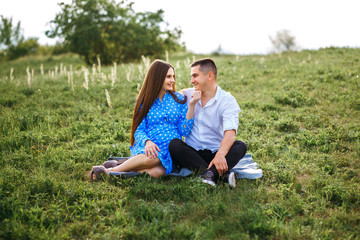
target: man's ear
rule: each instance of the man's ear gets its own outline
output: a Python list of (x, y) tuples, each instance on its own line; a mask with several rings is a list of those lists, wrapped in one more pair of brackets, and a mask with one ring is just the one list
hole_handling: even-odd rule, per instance
[(211, 71), (209, 71), (208, 74), (209, 74), (209, 78), (208, 79), (210, 80), (214, 78), (214, 73)]

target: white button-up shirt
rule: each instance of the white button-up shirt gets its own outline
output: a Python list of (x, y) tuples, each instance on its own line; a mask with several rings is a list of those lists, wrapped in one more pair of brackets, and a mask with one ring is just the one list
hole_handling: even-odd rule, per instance
[[(227, 130), (234, 130), (237, 132), (240, 108), (234, 97), (229, 93), (223, 90), (217, 85), (217, 90), (215, 95), (203, 108), (199, 99), (195, 106), (193, 127), (189, 135), (185, 138), (185, 142), (196, 150), (202, 150), (207, 149), (216, 152), (219, 148), (224, 136), (224, 132)], [(188, 105), (195, 88), (184, 89), (184, 95), (187, 96), (187, 103)]]

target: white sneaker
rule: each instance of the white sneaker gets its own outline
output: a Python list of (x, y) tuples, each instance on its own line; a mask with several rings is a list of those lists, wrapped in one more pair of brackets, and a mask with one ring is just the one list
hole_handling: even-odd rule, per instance
[(236, 179), (235, 174), (234, 172), (230, 172), (228, 177), (228, 181), (229, 185), (231, 188), (235, 188), (236, 186)]

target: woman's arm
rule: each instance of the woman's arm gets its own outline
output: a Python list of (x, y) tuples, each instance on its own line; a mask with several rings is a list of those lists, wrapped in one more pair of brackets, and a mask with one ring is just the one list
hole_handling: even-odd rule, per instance
[(160, 150), (158, 146), (153, 142), (150, 139), (147, 135), (145, 130), (147, 126), (146, 127), (146, 122), (145, 118), (144, 118), (138, 127), (134, 134), (135, 142), (139, 143), (140, 146), (144, 146), (145, 154), (147, 157), (152, 158), (157, 158), (158, 156), (158, 150), (160, 153)]
[(141, 146), (145, 146), (145, 142), (150, 139), (147, 135), (145, 130), (146, 128), (146, 119), (144, 118), (137, 128), (134, 134), (135, 142), (139, 144)]
[(201, 92), (199, 91), (195, 91), (192, 95), (189, 103), (189, 107), (188, 108), (186, 104), (182, 104), (181, 107), (181, 119), (178, 123), (178, 129), (181, 135), (183, 136), (187, 136), (190, 132), (192, 128), (194, 120), (193, 119), (195, 107), (196, 103), (200, 100), (201, 96)]

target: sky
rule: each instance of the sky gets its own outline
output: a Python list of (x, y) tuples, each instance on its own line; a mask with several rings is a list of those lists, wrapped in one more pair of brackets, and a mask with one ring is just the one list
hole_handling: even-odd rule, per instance
[[(273, 50), (269, 37), (275, 37), (276, 33), (284, 29), (290, 31), (294, 37), (299, 49), (317, 49), (327, 47), (360, 47), (359, 14), (360, 0), (181, 0), (177, 1), (165, 0), (133, 0), (133, 9), (138, 12), (164, 10), (164, 20), (169, 24), (167, 28), (179, 27), (182, 31), (181, 42), (184, 42), (188, 50), (198, 54), (207, 54), (217, 49), (220, 45), (224, 52), (242, 55), (255, 54), (267, 54)], [(53, 44), (57, 41), (45, 37), (45, 31), (50, 29), (49, 23), (60, 10), (59, 2), (71, 3), (71, 0), (0, 0), (0, 15), (8, 18), (12, 17), (14, 23), (20, 21), (25, 37), (39, 37), (39, 44)]]

